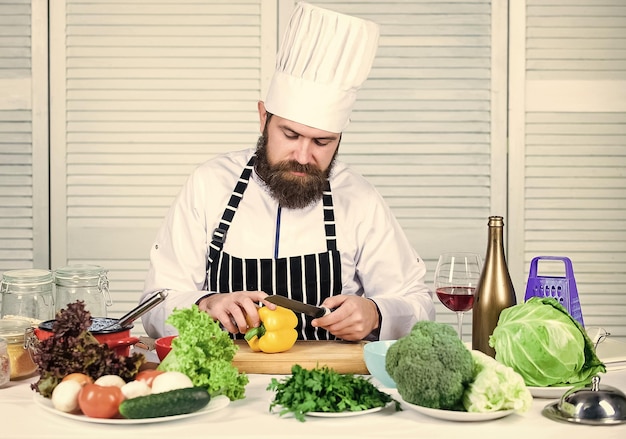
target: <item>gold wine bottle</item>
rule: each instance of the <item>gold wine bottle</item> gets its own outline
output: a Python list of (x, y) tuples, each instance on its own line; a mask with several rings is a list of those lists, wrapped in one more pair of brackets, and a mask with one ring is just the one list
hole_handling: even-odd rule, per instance
[(472, 349), (480, 351), (495, 358), (495, 350), (488, 345), (489, 338), (496, 326), (502, 310), (516, 304), (516, 298), (514, 288), (509, 273), (504, 252), (503, 237), (504, 222), (502, 216), (490, 216), (488, 224), (488, 245), (483, 268), (475, 290), (475, 295), (473, 308), (472, 337)]

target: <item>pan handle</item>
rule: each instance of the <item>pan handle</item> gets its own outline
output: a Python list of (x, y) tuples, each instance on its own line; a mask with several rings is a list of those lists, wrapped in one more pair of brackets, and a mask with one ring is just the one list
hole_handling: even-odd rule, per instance
[(163, 290), (159, 291), (135, 308), (120, 318), (117, 323), (119, 326), (124, 327), (134, 322), (135, 320), (143, 315), (160, 303), (164, 301), (167, 296), (167, 291)]
[(123, 338), (115, 340), (108, 340), (104, 342), (109, 348), (114, 349), (120, 347), (130, 346), (135, 344), (139, 342), (141, 340), (137, 337), (125, 337), (127, 338)]

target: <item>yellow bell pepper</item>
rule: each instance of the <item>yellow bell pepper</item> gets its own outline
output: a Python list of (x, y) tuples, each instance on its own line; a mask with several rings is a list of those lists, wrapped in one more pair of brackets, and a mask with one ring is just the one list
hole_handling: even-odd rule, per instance
[(279, 306), (273, 311), (266, 307), (262, 307), (258, 309), (261, 324), (257, 327), (252, 328), (247, 331), (244, 337), (251, 349), (256, 352), (275, 353), (287, 351), (295, 344), (297, 337), (297, 331), (294, 329), (297, 325), (298, 321), (294, 311)]

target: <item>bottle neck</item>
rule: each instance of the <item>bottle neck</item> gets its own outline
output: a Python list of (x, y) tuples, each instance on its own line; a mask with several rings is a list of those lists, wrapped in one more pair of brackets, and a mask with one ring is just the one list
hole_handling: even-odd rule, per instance
[(489, 242), (487, 248), (487, 253), (486, 258), (488, 259), (490, 255), (494, 254), (493, 255), (501, 253), (504, 254), (503, 235), (503, 226), (495, 226), (489, 225)]

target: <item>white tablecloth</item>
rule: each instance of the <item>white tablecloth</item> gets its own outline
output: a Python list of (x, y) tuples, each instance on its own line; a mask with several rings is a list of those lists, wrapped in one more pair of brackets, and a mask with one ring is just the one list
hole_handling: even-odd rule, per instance
[[(542, 407), (554, 400), (535, 399), (531, 411), (523, 415), (514, 414), (498, 420), (482, 422), (456, 422), (433, 419), (408, 408), (398, 413), (390, 407), (378, 412), (360, 416), (337, 418), (309, 418), (303, 423), (289, 416), (280, 417), (276, 414), (269, 413), (269, 405), (274, 393), (265, 389), (273, 376), (267, 375), (249, 375), (250, 382), (246, 388), (246, 399), (233, 402), (222, 410), (196, 417), (161, 423), (133, 425), (108, 425), (88, 423), (67, 419), (46, 411), (34, 402), (35, 393), (29, 387), (36, 378), (13, 382), (4, 388), (0, 388), (0, 439), (34, 438), (91, 439), (95, 438), (122, 439), (146, 437), (151, 439), (226, 438), (264, 439), (313, 437), (318, 438), (423, 438), (542, 439), (593, 439), (626, 438), (626, 424), (611, 426), (587, 426), (553, 421), (541, 416)], [(626, 369), (602, 374), (602, 384), (612, 385), (626, 392)], [(397, 397), (394, 390), (382, 389)]]

